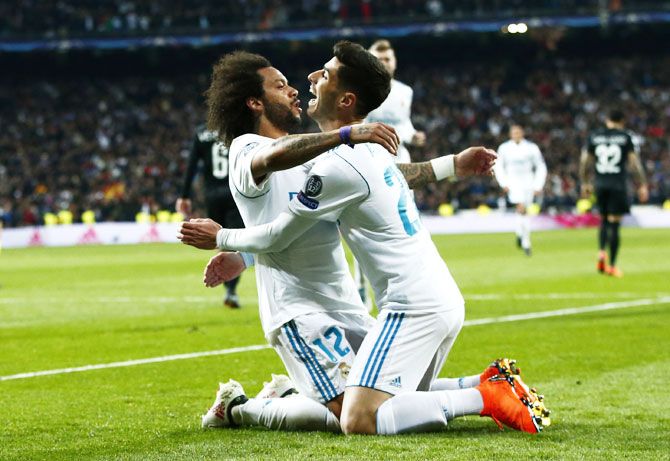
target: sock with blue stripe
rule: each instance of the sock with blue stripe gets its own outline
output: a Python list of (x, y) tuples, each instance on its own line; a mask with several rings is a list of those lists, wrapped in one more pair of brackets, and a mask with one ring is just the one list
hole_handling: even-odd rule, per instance
[(259, 426), (274, 430), (287, 431), (308, 431), (341, 432), (339, 421), (331, 411), (324, 405), (304, 396), (298, 394), (294, 394), (284, 398), (260, 399), (250, 399), (245, 403), (233, 407), (231, 411), (233, 421), (240, 426)]
[(377, 411), (377, 433), (387, 435), (407, 433), (432, 432), (444, 429), (450, 420), (456, 417), (472, 414), (480, 414), (483, 409), (483, 400), (480, 391), (475, 388), (445, 391), (415, 392), (401, 394), (393, 397), (382, 404)]

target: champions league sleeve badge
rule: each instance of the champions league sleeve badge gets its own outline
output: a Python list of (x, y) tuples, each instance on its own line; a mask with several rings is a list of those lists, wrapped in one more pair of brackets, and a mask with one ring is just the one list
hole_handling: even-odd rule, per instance
[(300, 192), (297, 196), (298, 201), (308, 208), (313, 210), (317, 209), (319, 205), (319, 201), (311, 197), (319, 196), (323, 186), (322, 179), (317, 175), (311, 175), (307, 180), (304, 187), (304, 190)]
[(304, 194), (308, 197), (314, 197), (320, 194), (322, 187), (322, 182), (321, 178), (317, 175), (311, 175), (307, 180), (305, 185)]

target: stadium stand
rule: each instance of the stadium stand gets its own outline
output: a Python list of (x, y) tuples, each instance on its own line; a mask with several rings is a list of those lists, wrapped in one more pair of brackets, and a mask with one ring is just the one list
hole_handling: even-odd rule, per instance
[[(205, 73), (194, 78), (183, 77), (154, 79), (127, 77), (92, 82), (85, 78), (58, 82), (36, 81), (3, 87), (0, 100), (0, 175), (5, 224), (12, 226), (37, 224), (45, 213), (69, 208), (78, 222), (84, 209), (95, 210), (98, 221), (133, 221), (137, 212), (172, 208), (185, 164), (185, 154), (194, 128), (202, 116), (200, 92), (208, 85)], [(414, 123), (427, 131), (428, 143), (424, 148), (412, 150), (415, 162), (478, 143), (495, 147), (506, 138), (506, 126), (511, 119), (528, 127), (528, 136), (539, 144), (544, 153), (550, 173), (545, 192), (545, 208), (568, 209), (577, 201), (577, 156), (587, 130), (600, 123), (598, 117), (615, 97), (623, 99), (630, 118), (630, 128), (644, 137), (643, 158), (650, 177), (651, 201), (660, 204), (668, 195), (670, 180), (667, 135), (670, 129), (670, 58), (660, 58), (651, 66), (644, 59), (617, 59), (536, 63), (521, 81), (511, 67), (473, 64), (422, 69), (407, 65), (399, 77), (414, 86)], [(417, 203), (423, 211), (436, 210), (441, 203), (450, 202), (457, 208), (472, 208), (484, 203), (495, 208), (500, 193), (492, 180), (473, 180), (452, 185), (442, 184), (416, 192)], [(604, 69), (600, 73), (586, 72), (586, 68)], [(307, 69), (293, 73), (306, 76)]]
[(162, 32), (181, 33), (216, 30), (263, 30), (291, 27), (306, 27), (388, 22), (425, 21), (444, 19), (484, 18), (520, 15), (528, 16), (568, 14), (572, 15), (595, 14), (604, 3), (609, 11), (615, 12), (644, 9), (663, 9), (667, 2), (650, 0), (638, 2), (616, 0), (605, 2), (594, 0), (579, 1), (531, 0), (472, 0), (467, 2), (452, 0), (328, 0), (324, 9), (323, 3), (315, 0), (292, 1), (270, 0), (241, 0), (221, 2), (210, 0), (195, 0), (187, 2), (160, 1), (144, 2), (128, 0), (84, 1), (31, 1), (5, 2), (0, 5), (0, 36), (31, 35), (45, 38), (90, 35), (112, 35), (120, 32), (134, 34)]
[[(84, 211), (92, 210), (96, 221), (135, 221), (137, 213), (155, 214), (160, 210), (172, 210), (178, 191), (193, 130), (204, 119), (203, 91), (207, 88), (209, 68), (218, 55), (235, 47), (211, 49), (168, 48), (161, 50), (126, 50), (115, 52), (21, 53), (0, 55), (0, 67), (13, 70), (0, 76), (0, 217), (7, 228), (44, 223), (44, 215), (69, 210), (74, 222), (81, 222)], [(586, 135), (613, 105), (623, 106), (628, 116), (628, 127), (640, 136), (643, 161), (649, 177), (651, 203), (660, 204), (670, 197), (670, 161), (668, 136), (670, 123), (670, 60), (658, 45), (668, 38), (666, 32), (651, 35), (647, 32), (608, 34), (595, 31), (573, 36), (558, 53), (536, 37), (491, 40), (492, 34), (462, 34), (443, 39), (407, 37), (396, 43), (401, 66), (397, 77), (414, 88), (413, 117), (415, 126), (426, 131), (428, 143), (410, 151), (416, 162), (474, 145), (498, 146), (507, 136), (507, 125), (513, 121), (526, 126), (527, 136), (541, 147), (549, 170), (543, 205), (544, 212), (572, 210), (578, 198), (577, 171), (579, 151)], [(500, 191), (491, 179), (478, 179), (449, 184), (437, 184), (415, 192), (419, 209), (430, 214), (446, 203), (457, 209), (499, 206)], [(319, 45), (289, 42), (261, 46), (257, 49), (270, 57), (307, 99), (306, 75), (328, 52), (334, 40), (325, 40)], [(22, 2), (35, 8), (59, 8), (75, 4), (79, 15), (93, 7), (91, 2)], [(95, 2), (95, 8), (118, 8), (122, 1)], [(476, 5), (516, 5), (521, 3), (483, 0)], [(20, 13), (21, 8), (3, 17), (2, 33), (7, 32), (6, 22)], [(426, 5), (424, 1), (399, 0), (393, 4)], [(626, 52), (625, 42), (636, 42), (635, 52)], [(610, 52), (612, 40), (618, 40), (616, 54)], [(316, 130), (313, 124), (305, 123), (304, 130)], [(535, 2), (544, 6), (560, 2)], [(296, 2), (302, 8), (312, 2)], [(429, 46), (420, 54), (411, 52)], [(590, 47), (580, 45), (588, 38)]]

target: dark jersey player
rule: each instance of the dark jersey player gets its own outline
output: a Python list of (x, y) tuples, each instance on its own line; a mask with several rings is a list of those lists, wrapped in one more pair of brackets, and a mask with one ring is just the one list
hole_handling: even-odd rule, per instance
[[(638, 184), (638, 197), (640, 202), (646, 202), (648, 198), (648, 191), (646, 179), (639, 155), (633, 141), (631, 134), (624, 129), (624, 114), (620, 111), (616, 110), (611, 112), (606, 121), (606, 126), (593, 131), (589, 136), (581, 157), (580, 166), (581, 192), (583, 197), (588, 197), (594, 192), (590, 177), (590, 171), (595, 173), (595, 192), (597, 204), (601, 215), (601, 222), (599, 230), (599, 250), (597, 267), (598, 271), (616, 277), (622, 277), (622, 272), (615, 266), (620, 240), (620, 225), (623, 215), (629, 213), (629, 205), (627, 189), (627, 169), (630, 168)], [(606, 249), (609, 245), (609, 264)], [(590, 168), (591, 163), (595, 165), (594, 169)]]
[[(204, 167), (202, 171), (204, 180), (204, 187), (207, 216), (225, 227), (240, 228), (245, 227), (230, 191), (228, 177), (228, 148), (216, 140), (216, 133), (207, 130), (203, 125), (197, 129), (191, 148), (180, 197), (176, 203), (176, 210), (184, 215), (188, 220), (192, 211), (191, 192), (193, 180), (198, 172), (198, 168), (201, 161)], [(239, 277), (225, 283), (226, 290), (225, 305), (235, 308), (240, 307), (239, 298), (236, 292), (236, 288), (239, 281)]]

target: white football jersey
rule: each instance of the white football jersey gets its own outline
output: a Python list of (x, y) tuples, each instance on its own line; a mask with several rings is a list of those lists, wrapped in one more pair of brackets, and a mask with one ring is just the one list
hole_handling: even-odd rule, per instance
[(542, 190), (546, 179), (547, 171), (545, 163), (539, 148), (536, 144), (523, 138), (518, 144), (510, 139), (500, 145), (497, 152), (498, 158), (494, 167), (495, 175), (498, 182), (501, 187), (506, 187), (511, 190), (515, 189)]
[[(321, 222), (312, 228), (281, 252), (256, 255), (256, 273), (260, 315), (261, 322), (266, 335), (298, 315), (316, 312), (350, 312), (367, 316), (367, 310), (362, 303), (350, 274), (336, 224), (331, 222)], [(291, 169), (270, 174), (259, 184), (255, 183), (251, 170), (251, 162), (258, 149), (275, 140), (254, 134), (245, 134), (233, 140), (229, 153), (230, 166), (229, 183), (233, 196), (246, 227), (268, 223), (276, 218), (286, 207), (292, 197), (297, 194), (305, 179), (309, 166), (299, 166)]]
[(352, 251), (373, 288), (379, 309), (435, 312), (463, 308), (464, 301), (455, 282), (422, 223), (406, 182), (390, 156), (380, 145), (361, 144), (354, 147), (340, 146), (317, 158), (299, 195), (290, 202), (290, 210), (297, 215), (340, 224), (340, 232)]
[(404, 144), (410, 144), (416, 130), (411, 121), (411, 108), (413, 96), (413, 92), (412, 88), (405, 84), (392, 78), (390, 92), (386, 100), (376, 109), (368, 114), (365, 122), (380, 122), (388, 124), (395, 128), (401, 142), (397, 154), (395, 158), (398, 163), (407, 163), (411, 162), (410, 154)]

